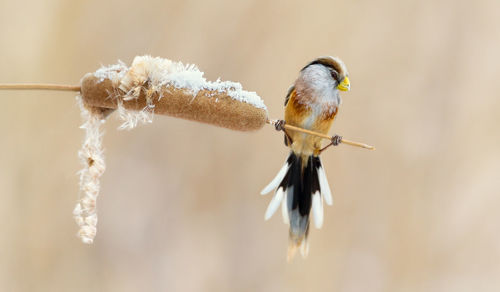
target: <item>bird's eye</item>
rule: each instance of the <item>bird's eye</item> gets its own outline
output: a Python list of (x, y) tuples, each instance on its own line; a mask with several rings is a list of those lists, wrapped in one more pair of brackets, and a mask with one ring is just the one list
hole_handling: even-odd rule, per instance
[(334, 70), (330, 70), (331, 72), (331, 74), (332, 78), (338, 82), (339, 81), (338, 78), (339, 80), (338, 72)]

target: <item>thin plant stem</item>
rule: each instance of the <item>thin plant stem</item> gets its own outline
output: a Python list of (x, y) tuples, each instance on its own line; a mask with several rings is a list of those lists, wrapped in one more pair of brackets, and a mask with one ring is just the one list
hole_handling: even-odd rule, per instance
[[(288, 130), (296, 131), (304, 133), (311, 135), (314, 135), (331, 141), (332, 137), (325, 134), (320, 133), (309, 130), (294, 126), (286, 124), (284, 124), (283, 127)], [(371, 150), (375, 150), (375, 147), (372, 146), (367, 144), (354, 141), (343, 138), (342, 137), (341, 142), (342, 143), (347, 144), (351, 146), (361, 147), (362, 148)], [(276, 122), (276, 120), (268, 120), (267, 123), (274, 125)]]
[(72, 85), (58, 84), (36, 83), (21, 83), (15, 84), (3, 83), (5, 84), (0, 83), (0, 90), (44, 90), (67, 91), (74, 91), (79, 92), (81, 89), (80, 85)]

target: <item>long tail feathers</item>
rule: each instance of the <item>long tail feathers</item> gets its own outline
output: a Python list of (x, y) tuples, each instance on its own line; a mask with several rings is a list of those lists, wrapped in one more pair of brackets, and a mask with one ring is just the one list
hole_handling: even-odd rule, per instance
[(288, 172), (291, 162), (291, 158), (289, 157), (274, 179), (260, 192), (261, 195), (265, 195), (272, 191), (273, 190), (281, 183)]
[(281, 203), (283, 219), (285, 223), (290, 225), (289, 234), (288, 261), (292, 259), (299, 249), (303, 257), (307, 256), (309, 247), (307, 240), (309, 229), (309, 216), (312, 210), (315, 228), (321, 228), (323, 221), (323, 199), (328, 205), (332, 205), (332, 197), (325, 173), (318, 156), (311, 156), (304, 158), (291, 152), (286, 162), (273, 180), (262, 190), (261, 194), (266, 194), (276, 188), (276, 191), (265, 213), (265, 220), (271, 218)]

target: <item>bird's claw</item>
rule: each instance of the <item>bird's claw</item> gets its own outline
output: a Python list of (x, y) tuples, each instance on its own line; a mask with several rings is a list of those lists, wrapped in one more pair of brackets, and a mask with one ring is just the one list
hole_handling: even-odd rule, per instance
[(342, 141), (342, 136), (337, 135), (333, 135), (335, 136), (332, 136), (331, 140), (331, 144), (334, 146), (338, 146)]
[(276, 130), (279, 131), (284, 131), (284, 129), (285, 121), (283, 120), (276, 120), (276, 122), (274, 124)]

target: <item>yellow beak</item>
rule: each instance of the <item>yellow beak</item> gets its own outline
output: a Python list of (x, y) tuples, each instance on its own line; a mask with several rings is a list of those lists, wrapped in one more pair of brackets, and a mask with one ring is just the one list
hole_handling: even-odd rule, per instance
[(346, 76), (338, 86), (338, 89), (342, 91), (349, 91), (350, 89), (350, 83), (348, 77)]

